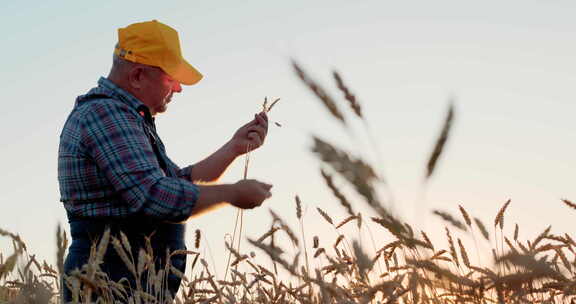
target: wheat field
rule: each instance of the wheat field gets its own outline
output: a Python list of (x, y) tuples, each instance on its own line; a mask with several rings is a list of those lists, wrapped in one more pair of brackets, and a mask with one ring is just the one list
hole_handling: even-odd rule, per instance
[[(217, 277), (201, 252), (201, 232), (197, 230), (192, 251), (172, 251), (172, 255), (189, 255), (187, 275), (168, 264), (162, 269), (154, 269), (154, 253), (149, 246), (140, 250), (138, 257), (131, 256), (130, 242), (123, 234), (113, 235), (107, 232), (93, 246), (88, 264), (64, 277), (63, 283), (71, 289), (75, 303), (221, 303), (480, 303), (575, 303), (576, 283), (574, 269), (576, 265), (576, 244), (569, 234), (552, 233), (550, 226), (532, 240), (520, 240), (517, 224), (512, 235), (504, 235), (505, 215), (512, 202), (508, 199), (495, 214), (493, 221), (486, 225), (462, 206), (453, 211), (431, 210), (429, 215), (440, 217), (446, 224), (442, 231), (418, 231), (391, 211), (381, 193), (389, 190), (384, 177), (370, 162), (315, 136), (312, 151), (317, 156), (326, 189), (347, 215), (336, 218), (318, 207), (316, 216), (333, 229), (337, 238), (323, 241), (315, 235), (311, 244), (306, 244), (306, 226), (302, 214), (303, 202), (297, 195), (294, 199), (294, 214), (288, 220), (271, 211), (272, 226), (257, 239), (247, 239), (252, 246), (243, 252), (235, 248), (233, 243), (226, 243), (230, 256), (224, 278)], [(12, 240), (13, 253), (0, 255), (0, 303), (60, 303), (61, 277), (68, 238), (59, 226), (57, 234), (57, 259), (54, 264), (37, 260), (34, 254), (27, 251), (26, 243), (16, 233), (0, 230), (0, 236)], [(349, 128), (349, 119), (360, 119), (368, 137), (372, 138), (369, 122), (365, 119), (359, 101), (337, 72), (332, 73), (340, 98), (336, 98), (311, 77), (297, 62), (292, 61), (294, 71), (300, 81), (344, 128)], [(129, 288), (121, 282), (110, 281), (100, 268), (104, 254), (109, 246), (113, 247), (135, 278), (147, 277), (147, 283)], [(424, 183), (432, 178), (448, 141), (455, 116), (455, 102), (450, 102), (444, 122), (424, 169)], [(355, 224), (359, 230), (368, 226), (376, 234), (385, 236), (387, 242), (375, 245), (376, 250), (371, 250), (344, 230)], [(166, 276), (171, 273), (183, 278), (180, 291), (174, 299), (164, 288)], [(486, 243), (491, 247), (490, 253), (464, 247), (463, 237)], [(444, 233), (448, 246), (444, 249), (429, 239), (430, 233)], [(491, 256), (483, 265), (474, 263), (472, 256)], [(340, 184), (346, 184), (356, 195), (351, 196), (341, 190)], [(560, 202), (575, 210), (576, 204), (566, 198)], [(370, 213), (357, 212), (359, 205), (368, 206)], [(302, 248), (294, 254), (286, 248)]]

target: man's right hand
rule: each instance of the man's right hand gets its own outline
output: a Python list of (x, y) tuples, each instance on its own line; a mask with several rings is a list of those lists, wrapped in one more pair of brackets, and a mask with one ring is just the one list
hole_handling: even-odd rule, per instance
[(266, 198), (272, 197), (271, 196), (270, 188), (271, 190), (272, 185), (264, 183), (254, 180), (241, 180), (234, 184), (234, 187), (236, 191), (235, 199), (229, 203), (235, 206), (242, 209), (251, 209), (260, 206)]
[(198, 185), (199, 191), (199, 195), (195, 205), (192, 210), (191, 216), (195, 216), (228, 203), (242, 209), (251, 209), (260, 206), (266, 198), (271, 197), (270, 189), (272, 188), (272, 185), (253, 180), (242, 180), (233, 184), (211, 185)]

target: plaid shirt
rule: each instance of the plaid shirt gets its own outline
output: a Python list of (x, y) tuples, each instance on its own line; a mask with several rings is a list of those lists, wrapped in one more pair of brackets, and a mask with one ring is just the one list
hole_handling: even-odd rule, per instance
[(168, 158), (163, 144), (156, 132), (154, 121), (147, 107), (140, 101), (105, 78), (100, 78), (98, 87), (91, 89), (88, 93), (77, 98), (75, 105), (64, 126), (60, 139), (58, 162), (58, 177), (62, 202), (70, 218), (123, 218), (134, 215), (142, 215), (159, 220), (176, 221), (184, 220), (190, 215), (199, 194), (198, 187), (190, 182), (191, 166), (181, 169)]

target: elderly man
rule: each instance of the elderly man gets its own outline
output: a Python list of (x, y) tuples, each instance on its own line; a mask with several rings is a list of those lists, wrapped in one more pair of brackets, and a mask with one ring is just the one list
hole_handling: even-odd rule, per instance
[[(268, 120), (265, 113), (256, 114), (254, 119), (237, 130), (228, 142), (207, 158), (191, 166), (181, 168), (171, 161), (156, 131), (154, 116), (165, 111), (174, 94), (182, 91), (181, 85), (193, 85), (203, 76), (182, 57), (177, 31), (155, 20), (135, 24), (119, 29), (112, 68), (107, 78), (100, 78), (97, 86), (84, 95), (78, 97), (62, 131), (59, 149), (58, 170), (61, 198), (69, 219), (72, 241), (64, 267), (66, 273), (81, 267), (87, 262), (92, 244), (108, 229), (117, 236), (121, 230), (130, 239), (133, 257), (138, 258), (138, 250), (144, 246), (146, 238), (150, 238), (156, 261), (156, 267), (163, 267), (167, 251), (185, 249), (184, 238), (185, 226), (182, 222), (195, 215), (227, 203), (245, 209), (257, 207), (270, 196), (271, 185), (254, 180), (243, 180), (233, 184), (199, 185), (193, 183), (216, 181), (235, 158), (261, 146), (267, 134)], [(104, 257), (101, 267), (111, 280), (128, 282), (132, 289), (138, 284), (111, 245)], [(169, 274), (167, 286), (173, 297), (181, 284), (178, 277)], [(171, 257), (171, 264), (181, 271), (185, 271), (185, 254)], [(63, 299), (66, 303), (72, 300), (71, 290), (63, 283)]]

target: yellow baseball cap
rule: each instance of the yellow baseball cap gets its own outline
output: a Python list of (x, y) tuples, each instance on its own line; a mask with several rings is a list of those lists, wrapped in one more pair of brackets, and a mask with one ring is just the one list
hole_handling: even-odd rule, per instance
[(191, 85), (197, 83), (204, 76), (192, 66), (182, 57), (178, 35), (176, 30), (156, 20), (145, 22), (135, 23), (123, 28), (118, 29), (118, 42), (116, 45), (114, 53), (118, 56), (126, 60), (147, 65), (159, 67), (166, 73), (182, 84)]

